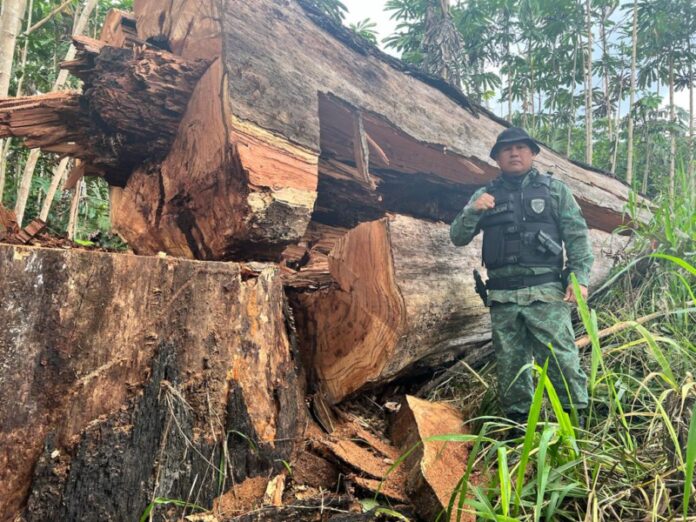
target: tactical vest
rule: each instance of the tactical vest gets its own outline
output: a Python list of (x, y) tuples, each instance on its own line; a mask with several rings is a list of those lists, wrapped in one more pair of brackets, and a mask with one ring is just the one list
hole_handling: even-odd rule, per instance
[(550, 188), (551, 176), (539, 174), (524, 187), (510, 189), (498, 178), (488, 185), (487, 191), (495, 197), (495, 207), (484, 212), (479, 222), (479, 226), (483, 231), (483, 247), (482, 256), (484, 264), (488, 270), (510, 265), (516, 265), (530, 267), (550, 267), (562, 272), (563, 262), (562, 241), (558, 224), (552, 213)]

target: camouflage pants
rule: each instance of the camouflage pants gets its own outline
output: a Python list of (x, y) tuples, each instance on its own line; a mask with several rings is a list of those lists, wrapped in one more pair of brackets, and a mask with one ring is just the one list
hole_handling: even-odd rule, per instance
[[(496, 355), (499, 386), (499, 397), (501, 406), (506, 415), (526, 415), (530, 407), (534, 391), (531, 367), (520, 373), (521, 368), (534, 360), (538, 365), (543, 366), (548, 357), (548, 375), (564, 407), (568, 408), (572, 404), (579, 409), (587, 407), (588, 400), (586, 383), (587, 378), (580, 366), (571, 320), (569, 304), (562, 302), (549, 303), (534, 302), (524, 306), (511, 303), (494, 303), (490, 309), (492, 325), (493, 343)], [(549, 348), (549, 342), (553, 347), (555, 358)]]

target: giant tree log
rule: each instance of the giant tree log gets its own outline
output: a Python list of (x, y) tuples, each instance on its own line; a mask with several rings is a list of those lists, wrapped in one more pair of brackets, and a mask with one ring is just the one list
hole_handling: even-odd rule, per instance
[[(350, 228), (393, 212), (435, 221), (450, 221), (471, 193), (497, 175), (497, 168), (487, 153), (496, 136), (507, 123), (469, 102), (463, 94), (437, 78), (427, 76), (380, 52), (346, 29), (333, 24), (303, 0), (289, 3), (273, 0), (250, 3), (179, 0), (173, 2), (135, 1), (136, 40), (177, 53), (187, 63), (200, 58), (216, 63), (200, 81), (179, 126), (173, 149), (162, 161), (156, 146), (150, 158), (130, 154), (139, 163), (121, 177), (113, 175), (109, 182), (125, 186), (118, 200), (127, 213), (113, 212), (114, 225), (138, 253), (154, 253), (160, 249), (183, 256), (207, 259), (277, 258), (285, 247), (300, 240), (311, 218), (328, 225)], [(544, 147), (537, 161), (541, 170), (551, 170), (573, 188), (590, 226), (609, 232), (624, 221), (623, 208), (628, 199), (628, 187), (616, 179), (574, 163)], [(118, 116), (110, 124), (137, 131), (143, 117), (137, 109)], [(131, 87), (120, 82), (115, 94), (128, 101)], [(167, 115), (161, 104), (153, 103), (145, 111)], [(0, 121), (13, 108), (0, 108)], [(171, 217), (163, 226), (159, 212)], [(198, 174), (190, 177), (188, 166), (193, 165)], [(119, 158), (128, 151), (116, 148)]]
[[(269, 0), (252, 4), (222, 3), (221, 24), (218, 33), (224, 44), (223, 60), (229, 73), (227, 85), (234, 115), (316, 151), (337, 155), (357, 167), (356, 148), (369, 153), (365, 168), (371, 176), (373, 169), (429, 175), (442, 181), (483, 184), (498, 172), (487, 152), (502, 128), (501, 122), (480, 107), (475, 107), (460, 93), (435, 78), (428, 77), (383, 54), (344, 28), (334, 25), (303, 0), (290, 4)], [(620, 181), (574, 164), (545, 147), (539, 159), (540, 168), (553, 170), (575, 190), (593, 227), (611, 230), (621, 221), (628, 190)], [(182, 0), (166, 6), (151, 0), (137, 0), (135, 7), (139, 38), (169, 39), (172, 47), (190, 47), (202, 38), (182, 31), (182, 27), (210, 27), (211, 9), (197, 7), (199, 2)], [(344, 108), (321, 113), (322, 93), (327, 94)], [(354, 139), (357, 129), (365, 134), (364, 141)], [(205, 37), (214, 37), (216, 30), (212, 27)], [(356, 126), (354, 119), (365, 120)]]
[(0, 519), (11, 520), (22, 510), (27, 520), (137, 520), (154, 497), (187, 499), (192, 493), (198, 504), (207, 505), (233, 482), (282, 468), (281, 460), (290, 460), (296, 436), (302, 427), (303, 403), (284, 318), (284, 297), (277, 269), (266, 265), (255, 278), (239, 265), (132, 256), (0, 245), (0, 397)]
[[(335, 229), (326, 230), (331, 250), (328, 254), (311, 248), (305, 253), (294, 252), (290, 264), (286, 260), (284, 280), (293, 293), (298, 327), (301, 331), (307, 364), (314, 369), (319, 388), (329, 402), (336, 403), (366, 386), (383, 384), (401, 375), (464, 357), (476, 359), (478, 348), (490, 340), (490, 321), (488, 313), (474, 289), (472, 270), (478, 267), (485, 276), (480, 259), (480, 236), (463, 249), (450, 244), (448, 225), (425, 221), (401, 215), (391, 215), (385, 218), (362, 224), (337, 238)], [(629, 238), (592, 229), (590, 236), (597, 259), (590, 279), (593, 286), (605, 279), (613, 265), (612, 257), (623, 250)], [(304, 262), (297, 264), (298, 255)]]

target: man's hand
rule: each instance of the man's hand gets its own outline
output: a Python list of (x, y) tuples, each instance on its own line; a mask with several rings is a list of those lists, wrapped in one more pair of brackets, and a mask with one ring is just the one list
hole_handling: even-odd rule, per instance
[[(568, 302), (572, 304), (578, 304), (574, 293), (572, 283), (567, 288), (565, 293), (564, 302)], [(582, 296), (585, 301), (588, 295), (588, 290), (586, 286), (579, 285), (580, 291)]]
[(489, 209), (493, 209), (495, 206), (495, 200), (494, 196), (488, 193), (483, 193), (472, 205), (473, 209), (477, 212), (482, 212)]

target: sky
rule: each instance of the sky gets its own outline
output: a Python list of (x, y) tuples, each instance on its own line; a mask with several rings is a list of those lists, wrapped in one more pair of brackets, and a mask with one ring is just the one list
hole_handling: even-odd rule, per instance
[(395, 31), (396, 26), (396, 22), (389, 19), (389, 13), (384, 11), (385, 0), (342, 0), (348, 10), (348, 14), (346, 18), (346, 24), (354, 23), (368, 18), (377, 23), (378, 39), (381, 44), (381, 40)]
[[(381, 48), (391, 54), (396, 54), (392, 51), (386, 50), (381, 43), (382, 39), (395, 32), (396, 26), (396, 22), (390, 19), (389, 13), (384, 11), (384, 5), (387, 0), (342, 0), (348, 10), (348, 14), (346, 18), (346, 25), (360, 21), (369, 18), (377, 24), (378, 38)], [(689, 94), (688, 90), (684, 90), (675, 93), (675, 103), (688, 111), (689, 107)], [(501, 112), (494, 102), (491, 108), (497, 112)], [(666, 104), (668, 102), (667, 93), (663, 92)]]

